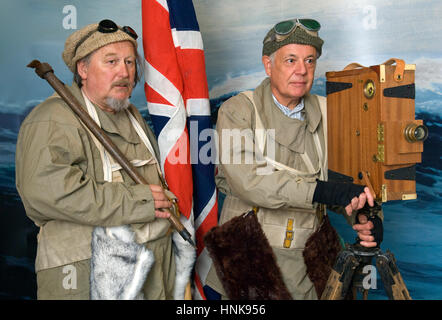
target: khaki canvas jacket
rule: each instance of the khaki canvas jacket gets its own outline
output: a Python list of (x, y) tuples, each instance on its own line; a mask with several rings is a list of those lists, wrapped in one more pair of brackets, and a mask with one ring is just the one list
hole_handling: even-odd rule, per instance
[[(89, 133), (67, 105), (59, 96), (53, 95), (35, 108), (26, 118), (22, 124), (18, 138), (16, 154), (16, 187), (22, 199), (27, 215), (41, 228), (38, 238), (38, 245), (36, 261), (36, 271), (51, 268), (86, 259), (91, 258), (91, 235), (94, 225), (107, 227), (131, 224), (137, 229), (156, 221), (152, 195), (148, 186), (135, 184), (122, 169), (123, 182), (106, 182), (103, 178), (103, 166), (99, 152)], [(152, 156), (147, 149), (133, 128), (125, 112), (113, 114), (106, 112), (95, 106), (102, 128), (115, 144), (129, 159), (150, 160)], [(137, 168), (150, 184), (161, 184), (154, 162), (150, 161), (147, 165)], [(159, 152), (155, 137), (136, 108), (132, 104), (129, 109), (141, 125), (155, 149), (158, 157)], [(148, 239), (151, 248), (155, 248), (155, 240), (166, 236), (169, 222), (164, 219), (164, 231), (157, 235), (155, 239)], [(74, 84), (69, 89), (85, 108), (84, 100), (78, 85)], [(165, 255), (172, 255), (171, 251), (164, 254)]]

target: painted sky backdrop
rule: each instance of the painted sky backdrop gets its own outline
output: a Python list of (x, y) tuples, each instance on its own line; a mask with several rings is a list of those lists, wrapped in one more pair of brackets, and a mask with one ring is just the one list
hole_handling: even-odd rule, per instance
[[(437, 0), (366, 0), (358, 1), (338, 0), (334, 1), (264, 0), (247, 1), (225, 0), (193, 0), (204, 42), (210, 97), (215, 98), (231, 92), (255, 87), (265, 75), (261, 63), (262, 38), (276, 22), (294, 17), (309, 17), (317, 19), (323, 25), (319, 35), (326, 41), (315, 77), (323, 79), (326, 71), (341, 70), (349, 63), (355, 61), (367, 66), (381, 63), (392, 57), (400, 58), (417, 65), (416, 82), (417, 90), (427, 90), (442, 99), (442, 42), (440, 38), (442, 27), (440, 20), (442, 13), (442, 2)], [(20, 0), (3, 0), (0, 21), (2, 47), (0, 53), (0, 69), (5, 76), (0, 79), (0, 103), (2, 109), (19, 113), (25, 108), (42, 100), (52, 92), (37, 80), (35, 74), (24, 66), (34, 58), (49, 62), (54, 68), (58, 76), (66, 82), (71, 83), (71, 75), (60, 57), (66, 37), (74, 30), (63, 27), (70, 13), (69, 6), (76, 7), (76, 28), (107, 18), (114, 19), (119, 25), (130, 25), (141, 34), (140, 0), (118, 1), (96, 0), (92, 1)], [(139, 86), (136, 90), (133, 99), (137, 106), (145, 105), (143, 89)], [(417, 106), (441, 114), (435, 103)]]
[[(247, 89), (250, 83), (257, 84), (264, 75), (261, 64), (261, 56), (262, 40), (267, 32), (276, 22), (293, 17), (311, 17), (320, 21), (322, 28), (319, 33), (325, 41), (322, 56), (318, 62), (316, 78), (324, 78), (326, 71), (341, 70), (349, 63), (355, 61), (366, 66), (379, 64), (393, 57), (404, 59), (408, 63), (417, 63), (416, 82), (417, 88), (430, 90), (440, 95), (442, 91), (442, 42), (438, 40), (442, 30), (440, 19), (442, 12), (442, 1), (346, 1), (342, 0), (332, 1), (269, 1), (265, 0), (237, 2), (233, 0), (226, 1), (196, 1), (202, 33), (205, 46), (211, 97), (215, 97), (238, 88)], [(215, 12), (225, 13), (216, 17)]]

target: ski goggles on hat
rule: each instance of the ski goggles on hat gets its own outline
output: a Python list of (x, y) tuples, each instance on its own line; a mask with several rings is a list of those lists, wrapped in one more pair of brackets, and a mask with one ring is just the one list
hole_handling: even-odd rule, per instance
[(103, 33), (113, 33), (119, 30), (123, 31), (135, 40), (137, 40), (138, 36), (136, 32), (130, 27), (129, 26), (125, 26), (121, 28), (119, 28), (117, 24), (111, 20), (107, 19), (106, 19), (99, 22), (97, 29), (92, 31), (83, 37), (77, 44), (74, 51), (74, 54), (83, 42), (87, 39), (94, 33), (97, 31)]
[[(111, 20), (106, 19), (99, 22), (97, 30), (102, 33), (111, 33), (116, 32), (119, 28), (116, 23)], [(121, 28), (121, 30), (129, 35), (134, 39), (137, 40), (138, 36), (136, 32), (130, 27), (129, 26), (125, 26)]]
[(265, 41), (274, 41), (281, 42), (287, 38), (299, 27), (303, 29), (308, 33), (313, 36), (318, 37), (318, 31), (320, 30), (321, 26), (319, 22), (313, 19), (290, 19), (292, 20), (287, 20), (277, 23), (274, 27), (274, 32), (271, 37), (270, 37)]

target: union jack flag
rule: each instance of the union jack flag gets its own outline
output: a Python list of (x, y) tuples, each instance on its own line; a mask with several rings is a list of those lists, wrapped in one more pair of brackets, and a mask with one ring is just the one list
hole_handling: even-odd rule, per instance
[[(185, 226), (190, 224), (194, 226), (197, 249), (197, 260), (195, 266), (194, 283), (195, 287), (194, 299), (207, 299), (216, 298), (216, 293), (204, 284), (211, 262), (203, 242), (204, 234), (217, 224), (217, 213), (218, 209), (217, 194), (214, 179), (214, 161), (200, 161), (200, 150), (204, 145), (207, 151), (207, 143), (214, 143), (213, 138), (210, 142), (200, 141), (200, 134), (203, 130), (212, 128), (203, 46), (202, 40), (192, 1), (188, 0), (142, 0), (143, 44), (145, 59), (145, 90), (148, 108), (160, 148), (160, 164), (170, 189), (178, 198), (180, 211), (186, 218), (181, 220)], [(215, 152), (214, 145), (209, 149)]]

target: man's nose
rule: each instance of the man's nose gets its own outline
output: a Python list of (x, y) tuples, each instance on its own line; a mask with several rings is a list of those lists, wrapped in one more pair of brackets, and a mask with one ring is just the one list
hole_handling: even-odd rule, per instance
[(126, 61), (121, 61), (119, 67), (118, 72), (119, 76), (123, 78), (127, 78), (129, 76), (129, 72), (128, 65), (124, 62)]
[(302, 75), (306, 74), (307, 70), (306, 65), (305, 67), (305, 62), (301, 60), (297, 62), (295, 68), (295, 72), (296, 74), (300, 74)]

